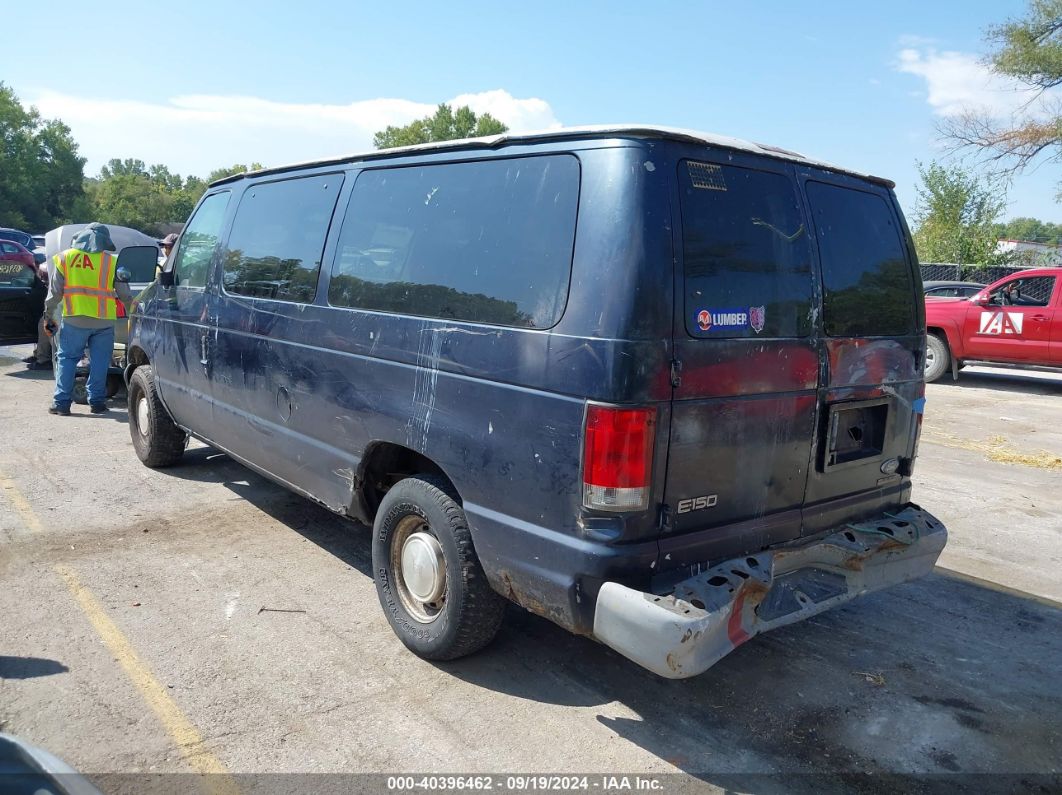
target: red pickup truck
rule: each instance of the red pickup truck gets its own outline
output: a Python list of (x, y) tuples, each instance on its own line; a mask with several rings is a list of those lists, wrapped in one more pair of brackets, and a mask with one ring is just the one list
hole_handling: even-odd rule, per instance
[(1037, 268), (1012, 274), (995, 282), (969, 298), (926, 298), (927, 349), (925, 375), (926, 382), (937, 380), (950, 368), (955, 378), (960, 367), (971, 360), (1005, 365), (1062, 367), (1062, 268)]

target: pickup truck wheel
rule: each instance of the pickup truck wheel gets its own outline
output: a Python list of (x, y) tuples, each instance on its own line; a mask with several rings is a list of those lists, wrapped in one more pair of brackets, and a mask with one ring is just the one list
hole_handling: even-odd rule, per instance
[(169, 466), (177, 462), (183, 455), (187, 442), (187, 435), (172, 420), (158, 396), (151, 367), (146, 365), (137, 368), (134, 372), (128, 388), (128, 413), (131, 438), (136, 454), (145, 465), (152, 468)]
[(950, 367), (950, 353), (946, 342), (935, 334), (931, 333), (927, 335), (927, 347), (924, 377), (926, 382), (932, 382), (938, 380)]
[(383, 611), (399, 639), (414, 653), (428, 660), (449, 660), (468, 655), (486, 646), (495, 637), (504, 616), (506, 600), (491, 589), (476, 555), (464, 511), (441, 480), (423, 474), (400, 481), (387, 492), (380, 505), (373, 527), (372, 558), (375, 584)]

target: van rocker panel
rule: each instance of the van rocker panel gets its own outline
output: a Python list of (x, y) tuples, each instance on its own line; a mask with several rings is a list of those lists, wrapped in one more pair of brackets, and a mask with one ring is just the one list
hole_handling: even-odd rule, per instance
[(946, 542), (946, 529), (939, 521), (913, 504), (902, 511), (838, 527), (829, 535), (796, 542), (723, 563), (678, 583), (671, 595), (661, 596), (635, 590), (615, 582), (605, 582), (599, 590), (594, 621), (594, 637), (630, 659), (661, 676), (678, 679), (697, 676), (754, 635), (808, 618), (865, 594), (924, 576), (931, 571)]

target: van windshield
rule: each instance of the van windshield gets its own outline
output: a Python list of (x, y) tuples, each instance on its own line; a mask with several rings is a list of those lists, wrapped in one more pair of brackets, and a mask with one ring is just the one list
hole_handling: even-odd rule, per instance
[(915, 293), (911, 270), (906, 259), (901, 235), (889, 204), (879, 194), (817, 182), (807, 182), (807, 193), (819, 244), (824, 292), (823, 313), (825, 332), (830, 336), (892, 336), (913, 333), (915, 321)]
[(719, 164), (684, 161), (679, 166), (685, 282), (686, 329), (697, 338), (774, 337), (804, 337), (810, 333), (813, 289), (810, 245), (793, 181), (784, 174)]

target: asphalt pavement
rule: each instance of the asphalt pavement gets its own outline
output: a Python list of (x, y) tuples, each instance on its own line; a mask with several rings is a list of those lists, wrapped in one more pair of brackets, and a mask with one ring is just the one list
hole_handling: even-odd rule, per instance
[(572, 635), (512, 605), (497, 642), (474, 657), (440, 665), (422, 661), (405, 650), (381, 613), (371, 577), (368, 531), (266, 481), (214, 450), (194, 443), (182, 464), (169, 470), (147, 470), (132, 453), (122, 399), (103, 417), (78, 406), (70, 419), (48, 415), (51, 374), (28, 372), (18, 360), (29, 348), (8, 346), (0, 357), (0, 728), (54, 753), (110, 791), (145, 791), (143, 775), (157, 774), (160, 788), (191, 772), (212, 774), (215, 792), (254, 789), (246, 774), (277, 774), (289, 791), (304, 791), (307, 774), (410, 773), (586, 773), (597, 790), (603, 773), (657, 777), (668, 786), (746, 792), (822, 791), (829, 788), (909, 791), (913, 782), (966, 782), (981, 790), (1044, 787), (1058, 781), (1062, 756), (1062, 413), (1062, 376), (975, 368), (964, 371), (958, 383), (930, 384), (914, 499), (948, 524), (950, 541), (935, 574), (752, 640), (700, 677), (683, 681), (661, 680), (593, 641)]

